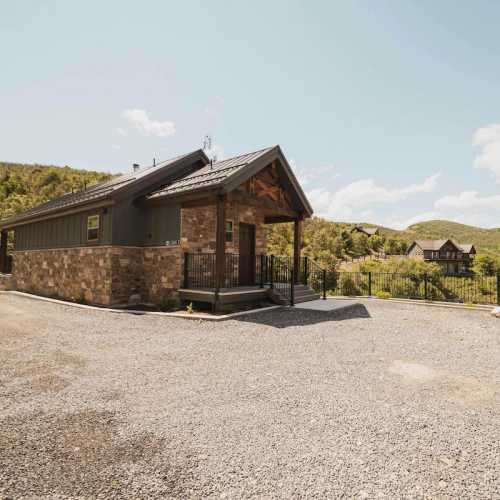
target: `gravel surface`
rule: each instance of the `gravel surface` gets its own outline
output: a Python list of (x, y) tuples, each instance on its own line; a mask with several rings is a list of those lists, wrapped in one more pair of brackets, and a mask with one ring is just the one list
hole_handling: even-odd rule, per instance
[(500, 498), (500, 321), (486, 312), (462, 311), (369, 301), (346, 312), (322, 313), (284, 309), (218, 323), (83, 310), (0, 293), (0, 497), (63, 498), (247, 497), (466, 498)]

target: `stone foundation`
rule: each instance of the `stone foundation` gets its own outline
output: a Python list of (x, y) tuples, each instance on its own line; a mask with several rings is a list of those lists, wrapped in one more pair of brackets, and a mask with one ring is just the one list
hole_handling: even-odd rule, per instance
[(11, 274), (4, 274), (0, 273), (0, 291), (13, 290), (15, 287), (13, 278)]
[[(14, 252), (13, 275), (16, 281), (15, 289), (46, 296), (76, 301), (84, 301), (90, 304), (108, 306), (127, 303), (131, 294), (139, 294), (143, 302), (157, 303), (164, 297), (175, 296), (181, 283), (183, 254), (180, 247), (159, 247), (145, 248), (133, 247), (102, 246), (81, 248), (23, 251)], [(0, 290), (8, 282), (11, 287), (12, 279), (0, 279)]]

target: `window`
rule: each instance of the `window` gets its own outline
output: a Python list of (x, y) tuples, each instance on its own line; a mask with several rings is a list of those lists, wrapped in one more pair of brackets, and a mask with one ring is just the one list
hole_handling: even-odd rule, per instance
[(99, 239), (99, 232), (100, 216), (98, 215), (92, 215), (87, 218), (87, 241), (95, 241)]
[(233, 240), (233, 222), (231, 221), (226, 221), (225, 226), (225, 241), (228, 242), (232, 242)]

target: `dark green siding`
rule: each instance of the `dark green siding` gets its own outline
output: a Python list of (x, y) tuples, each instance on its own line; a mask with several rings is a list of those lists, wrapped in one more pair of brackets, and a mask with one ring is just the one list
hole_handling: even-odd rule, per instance
[(179, 204), (169, 205), (153, 207), (146, 212), (145, 236), (144, 245), (165, 245), (167, 241), (172, 242), (180, 240), (180, 228), (181, 208)]
[[(146, 208), (138, 206), (128, 200), (112, 207), (69, 215), (16, 227), (15, 232), (15, 250), (26, 250), (73, 247), (92, 245), (156, 246), (180, 240), (180, 205), (176, 204)], [(87, 216), (101, 214), (100, 225), (100, 238), (98, 242), (87, 242)]]
[(176, 241), (180, 239), (180, 214), (181, 210), (179, 204), (174, 204), (146, 208), (137, 206), (130, 202), (124, 202), (114, 207), (113, 218), (113, 244), (121, 245), (140, 246), (157, 246), (164, 245), (168, 241)]
[(100, 214), (100, 238), (98, 242), (93, 244), (107, 245), (111, 244), (111, 238), (112, 208), (108, 208), (74, 214), (15, 227), (15, 250), (28, 250), (39, 249), (60, 248), (84, 246), (88, 244), (86, 232), (87, 218), (90, 215)]

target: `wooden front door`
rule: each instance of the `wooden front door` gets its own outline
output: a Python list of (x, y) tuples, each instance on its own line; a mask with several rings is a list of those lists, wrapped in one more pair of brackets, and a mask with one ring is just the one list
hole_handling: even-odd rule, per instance
[(240, 223), (239, 226), (239, 285), (242, 286), (255, 285), (255, 226), (251, 224)]

